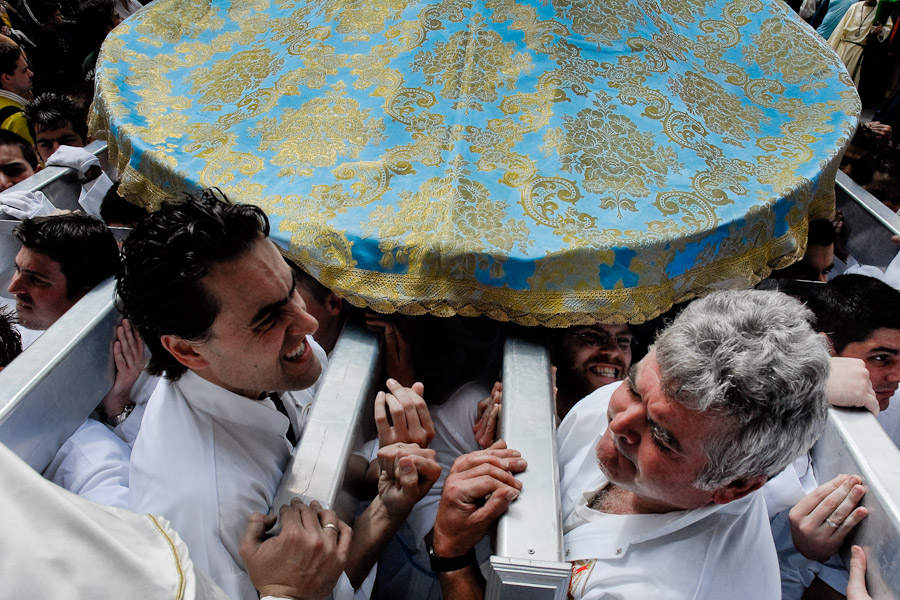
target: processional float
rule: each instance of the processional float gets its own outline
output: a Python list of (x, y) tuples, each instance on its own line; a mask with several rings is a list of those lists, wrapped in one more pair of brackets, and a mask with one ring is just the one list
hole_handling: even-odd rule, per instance
[[(523, 1), (157, 0), (112, 32), (102, 49), (91, 121), (92, 135), (108, 142), (110, 162), (118, 169), (124, 196), (151, 209), (182, 192), (216, 185), (233, 201), (259, 204), (272, 220), (272, 237), (295, 262), (356, 306), (409, 315), (484, 315), (500, 321), (555, 327), (597, 322), (641, 322), (712, 289), (749, 286), (804, 254), (808, 219), (833, 211), (835, 174), (841, 153), (856, 125), (860, 101), (841, 63), (825, 44), (779, 0), (561, 0)], [(557, 544), (549, 555), (523, 542), (513, 566), (496, 563), (506, 586), (532, 581), (568, 574)], [(549, 435), (544, 452), (554, 453), (549, 405), (543, 409)], [(504, 418), (504, 436), (515, 446), (516, 424)], [(549, 377), (534, 383), (549, 397)], [(522, 445), (532, 442), (535, 434), (522, 432)]]

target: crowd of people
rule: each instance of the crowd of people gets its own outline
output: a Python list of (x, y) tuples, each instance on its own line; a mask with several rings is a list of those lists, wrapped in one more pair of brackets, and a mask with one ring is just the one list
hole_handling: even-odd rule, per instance
[(900, 63), (896, 60), (900, 47), (894, 26), (900, 16), (900, 9), (895, 2), (880, 0), (787, 0), (788, 4), (832, 47), (844, 63), (860, 94), (865, 105), (877, 107), (885, 101), (896, 97), (900, 89)]
[[(353, 308), (281, 254), (269, 238), (269, 218), (257, 207), (232, 203), (215, 189), (173, 201), (151, 215), (120, 197), (114, 179), (84, 147), (89, 142), (83, 104), (100, 41), (118, 21), (140, 7), (132, 0), (90, 0), (78, 7), (42, 4), (39, 30), (16, 23), (12, 6), (0, 11), (8, 40), (0, 39), (0, 192), (47, 166), (70, 166), (81, 178), (80, 212), (63, 214), (40, 192), (5, 191), (0, 198), (0, 216), (20, 221), (14, 233), (21, 244), (8, 290), (15, 304), (0, 316), (0, 368), (7, 365), (99, 282), (114, 275), (123, 319), (114, 334), (115, 379), (94, 412), (63, 444), (41, 478), (0, 445), (1, 481), (0, 507), (18, 524), (5, 530), (18, 550), (0, 561), (0, 581), (27, 594), (141, 597), (177, 593), (196, 598), (482, 599), (486, 585), (479, 566), (490, 555), (490, 530), (526, 489), (515, 476), (528, 468), (527, 459), (500, 439), (502, 324), (483, 319), (359, 315), (383, 342), (378, 392), (371, 399), (371, 438), (355, 457), (365, 461), (362, 508), (349, 523), (315, 503), (273, 506), (277, 487), (307, 424), (323, 371)], [(824, 429), (828, 403), (872, 411), (893, 440), (900, 443), (900, 410), (890, 404), (900, 382), (900, 276), (855, 261), (845, 247), (849, 223), (836, 219), (810, 222), (806, 255), (772, 276), (822, 282), (799, 299), (775, 290), (721, 291), (689, 303), (653, 326), (598, 324), (544, 332), (554, 368), (565, 559), (572, 564), (570, 598), (825, 598), (827, 589), (863, 600), (865, 555), (855, 547), (850, 574), (835, 555), (865, 515), (863, 480), (852, 474), (817, 482), (808, 452)], [(879, 115), (856, 135), (841, 168), (894, 211), (900, 208), (899, 168), (890, 116)], [(893, 41), (891, 21), (868, 2), (850, 3), (839, 18), (840, 0), (798, 5), (837, 33), (855, 28), (863, 40)], [(63, 534), (73, 541), (54, 560), (75, 566), (39, 577), (28, 552)], [(111, 577), (97, 577), (96, 562), (114, 554), (119, 566)], [(132, 227), (121, 249), (108, 227)], [(866, 61), (833, 45), (848, 65)], [(47, 526), (36, 532), (20, 524), (46, 518)], [(273, 513), (280, 514), (281, 532), (269, 537)], [(838, 44), (862, 44), (838, 33)]]

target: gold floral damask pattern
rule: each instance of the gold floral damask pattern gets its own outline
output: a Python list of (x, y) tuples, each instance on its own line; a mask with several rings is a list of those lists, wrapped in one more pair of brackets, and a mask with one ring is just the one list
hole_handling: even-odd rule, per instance
[(835, 162), (855, 123), (858, 101), (836, 58), (777, 0), (609, 0), (455, 0), (428, 2), (409, 0), (158, 0), (110, 35), (102, 54), (91, 126), (95, 136), (106, 139), (125, 194), (151, 208), (185, 190), (217, 185), (234, 200), (258, 204), (272, 217), (274, 239), (307, 270), (356, 305), (409, 314), (488, 315), (496, 319), (559, 327), (602, 320), (637, 322), (654, 316), (674, 303), (720, 287), (748, 285), (802, 254), (808, 217), (832, 211)]
[(412, 65), (413, 71), (422, 71), (425, 83), (430, 86), (441, 83), (441, 96), (446, 99), (459, 100), (451, 107), (466, 110), (483, 110), (482, 103), (497, 101), (499, 89), (514, 90), (516, 81), (523, 73), (531, 71), (532, 67), (528, 55), (514, 52), (515, 44), (503, 42), (502, 36), (496, 32), (483, 30), (481, 19), (475, 18), (470, 22), (468, 30), (454, 33), (448, 42), (435, 42), (433, 51), (420, 51)]

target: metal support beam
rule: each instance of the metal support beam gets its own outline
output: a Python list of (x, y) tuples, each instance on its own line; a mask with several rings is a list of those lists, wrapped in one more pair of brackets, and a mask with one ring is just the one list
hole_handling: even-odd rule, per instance
[(556, 435), (556, 417), (554, 408), (549, 354), (544, 346), (512, 336), (506, 340), (503, 367), (504, 405), (501, 418), (501, 432), (509, 447), (519, 450), (528, 462), (527, 470), (517, 476), (523, 483), (522, 493), (498, 523), (495, 555), (491, 557), (486, 598), (493, 600), (561, 600), (566, 596), (571, 566), (563, 560), (561, 513)]
[(0, 373), (0, 441), (12, 450), (39, 472), (43, 471), (53, 458), (61, 445), (81, 424), (94, 409), (112, 385), (114, 377), (114, 361), (112, 349), (115, 327), (120, 317), (113, 304), (114, 280), (110, 277), (85, 295), (27, 349)]
[[(823, 483), (842, 473), (861, 475), (867, 490), (862, 502), (870, 513), (852, 534), (842, 553), (845, 564), (849, 566), (849, 544), (859, 544), (864, 548), (868, 559), (867, 572), (867, 584), (870, 595), (877, 600), (900, 599), (900, 574), (895, 561), (900, 552), (900, 451), (869, 412), (858, 410), (830, 408), (826, 432), (813, 448), (813, 463), (817, 481)], [(896, 406), (889, 410), (899, 410)]]
[(326, 508), (335, 510), (345, 522), (352, 523), (358, 502), (353, 491), (355, 470), (347, 468), (354, 452), (363, 442), (359, 430), (367, 400), (372, 396), (371, 391), (380, 354), (380, 342), (377, 335), (365, 329), (364, 323), (352, 321), (347, 323), (331, 355), (313, 406), (309, 421), (288, 465), (273, 502), (273, 508), (288, 503), (295, 496), (306, 502), (317, 500)]
[(851, 229), (847, 245), (849, 253), (862, 264), (872, 265), (885, 269), (897, 254), (898, 248), (891, 243), (891, 236), (900, 235), (900, 217), (842, 172), (838, 172), (836, 179), (836, 208), (842, 212), (845, 220)]

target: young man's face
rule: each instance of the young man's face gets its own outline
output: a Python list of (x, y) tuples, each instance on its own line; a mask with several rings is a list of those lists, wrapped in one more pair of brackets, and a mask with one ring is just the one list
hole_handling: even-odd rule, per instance
[(809, 244), (805, 254), (801, 260), (777, 272), (781, 278), (814, 281), (827, 282), (828, 274), (834, 269), (834, 244), (824, 245)]
[(900, 330), (894, 329), (881, 328), (876, 330), (865, 340), (848, 344), (838, 355), (842, 357), (860, 358), (864, 361), (869, 372), (869, 376), (878, 401), (880, 411), (888, 408), (892, 396), (900, 383)]
[(32, 79), (34, 75), (29, 66), (25, 58), (24, 54), (21, 54), (16, 64), (16, 66), (12, 74), (2, 74), (3, 88), (17, 95), (22, 96), (26, 94), (32, 90)]
[(67, 280), (60, 268), (60, 264), (46, 255), (23, 246), (15, 258), (16, 271), (7, 289), (15, 296), (18, 321), (27, 328), (37, 330), (46, 330), (80, 299), (80, 294), (69, 299)]
[(34, 174), (34, 170), (24, 157), (21, 148), (16, 145), (9, 145), (5, 146), (0, 146), (0, 191), (3, 191), (26, 179)]
[(557, 368), (557, 386), (570, 396), (583, 398), (598, 388), (613, 382), (622, 380), (631, 366), (633, 337), (627, 325), (600, 325), (571, 327), (562, 334), (559, 342), (555, 364)]
[(263, 392), (297, 390), (311, 386), (320, 375), (321, 365), (307, 342), (306, 335), (315, 332), (318, 323), (305, 310), (303, 301), (296, 290), (291, 270), (271, 241), (261, 237), (252, 248), (234, 260), (214, 265), (201, 281), (220, 308), (206, 341), (189, 343), (201, 361), (199, 365), (187, 365), (202, 377), (233, 392), (255, 399)]
[(70, 122), (66, 122), (64, 127), (46, 130), (35, 130), (35, 149), (41, 161), (45, 163), (61, 144), (74, 147), (84, 147), (86, 142), (73, 128)]
[(713, 501), (712, 492), (700, 490), (694, 485), (700, 472), (707, 463), (703, 443), (730, 425), (725, 419), (693, 411), (666, 397), (661, 389), (660, 369), (653, 351), (635, 366), (635, 376), (627, 379), (611, 396), (608, 411), (608, 427), (595, 448), (598, 463), (611, 482), (635, 494), (640, 500), (643, 512), (666, 512), (672, 510), (697, 508)]

